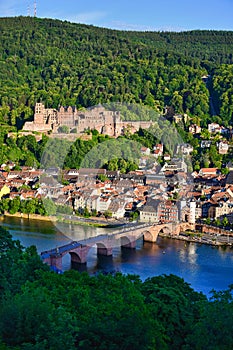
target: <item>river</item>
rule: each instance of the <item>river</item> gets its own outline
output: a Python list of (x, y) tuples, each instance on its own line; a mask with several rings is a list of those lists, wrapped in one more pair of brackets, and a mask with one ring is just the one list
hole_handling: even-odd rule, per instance
[[(88, 255), (87, 265), (81, 268), (91, 274), (101, 271), (111, 272), (112, 271), (120, 271), (125, 274), (136, 274), (140, 276), (142, 280), (156, 275), (167, 274), (174, 274), (180, 276), (196, 290), (201, 291), (207, 295), (212, 289), (219, 290), (223, 290), (227, 288), (229, 284), (233, 284), (233, 250), (230, 248), (216, 247), (194, 243), (187, 243), (182, 241), (159, 237), (156, 243), (146, 243), (141, 239), (137, 241), (137, 245), (135, 250), (125, 249), (118, 247), (113, 248), (113, 257), (97, 257), (96, 251), (96, 247), (92, 248)], [(106, 233), (107, 228), (98, 228), (89, 226), (60, 224), (55, 226), (49, 222), (40, 221), (15, 218), (10, 217), (1, 221), (1, 225), (10, 231), (14, 239), (19, 239), (23, 246), (27, 247), (34, 244), (39, 252), (60, 246), (74, 240), (82, 239), (97, 234)], [(69, 254), (63, 258), (63, 270), (69, 269), (71, 264)]]

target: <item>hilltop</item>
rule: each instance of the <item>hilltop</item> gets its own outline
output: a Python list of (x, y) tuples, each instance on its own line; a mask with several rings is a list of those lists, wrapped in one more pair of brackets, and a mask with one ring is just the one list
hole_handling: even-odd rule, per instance
[[(171, 106), (174, 113), (186, 113), (199, 118), (204, 125), (210, 117), (209, 97), (212, 93), (215, 110), (228, 125), (232, 119), (232, 95), (233, 31), (194, 31), (177, 33), (173, 32), (136, 32), (120, 31), (57, 20), (28, 17), (16, 17), (14, 18), (0, 18), (0, 77), (1, 81), (0, 94), (0, 124), (16, 126), (20, 129), (26, 120), (32, 120), (34, 106), (36, 101), (43, 101), (47, 107), (56, 108), (61, 105), (68, 106), (87, 107), (106, 102), (126, 102), (144, 104), (162, 113), (166, 105)], [(207, 85), (203, 82), (202, 77), (208, 75), (212, 75)]]

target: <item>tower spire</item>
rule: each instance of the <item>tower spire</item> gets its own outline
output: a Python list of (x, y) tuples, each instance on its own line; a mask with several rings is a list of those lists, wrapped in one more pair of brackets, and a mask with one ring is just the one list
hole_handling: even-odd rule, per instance
[(27, 9), (27, 16), (30, 16), (30, 6), (28, 2)]
[(36, 14), (37, 10), (37, 7), (36, 0), (34, 0), (34, 17), (36, 17), (36, 16), (37, 12)]

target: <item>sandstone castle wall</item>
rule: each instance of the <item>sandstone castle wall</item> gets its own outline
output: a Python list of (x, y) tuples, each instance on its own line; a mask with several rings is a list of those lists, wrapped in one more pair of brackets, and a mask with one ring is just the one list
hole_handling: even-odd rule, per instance
[(31, 131), (46, 132), (51, 131), (57, 134), (59, 126), (67, 126), (71, 130), (76, 128), (78, 133), (82, 133), (89, 129), (90, 130), (96, 129), (101, 134), (107, 134), (113, 137), (117, 137), (124, 134), (125, 129), (126, 129), (133, 133), (139, 130), (139, 128), (147, 129), (152, 125), (152, 121), (122, 121), (119, 111), (111, 111), (107, 110), (101, 105), (99, 105), (84, 111), (79, 111), (74, 107), (65, 107), (61, 106), (58, 110), (45, 107), (43, 103), (36, 103), (35, 107), (34, 120), (31, 122), (25, 122), (23, 129), (25, 131)]

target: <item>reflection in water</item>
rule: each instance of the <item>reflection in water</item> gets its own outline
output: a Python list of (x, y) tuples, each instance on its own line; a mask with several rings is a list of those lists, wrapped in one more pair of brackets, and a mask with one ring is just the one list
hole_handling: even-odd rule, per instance
[(197, 245), (198, 244), (190, 243), (188, 247), (188, 259), (190, 264), (196, 265), (197, 255), (196, 251), (197, 249)]
[(87, 268), (86, 264), (80, 264), (76, 262), (71, 262), (70, 267), (72, 269), (76, 270), (80, 272), (87, 272)]
[(56, 228), (67, 237), (71, 240), (73, 240), (77, 241), (87, 239), (91, 237), (95, 237), (97, 235), (106, 234), (106, 230), (112, 230), (110, 229), (103, 228), (99, 227), (96, 227), (84, 225), (57, 223), (56, 224)]
[(179, 257), (182, 263), (183, 261), (183, 264), (186, 260), (186, 248), (182, 248), (184, 249), (180, 249), (179, 252)]
[[(228, 248), (224, 249), (210, 246), (164, 238), (159, 237), (156, 243), (143, 243), (142, 238), (137, 241), (136, 249), (132, 249), (126, 248), (122, 249), (116, 245), (114, 249), (112, 257), (97, 256), (97, 250), (96, 246), (92, 247), (89, 252), (86, 265), (71, 265), (70, 255), (68, 254), (63, 257), (63, 269), (66, 270), (72, 267), (76, 268), (80, 271), (86, 271), (92, 275), (100, 271), (105, 272), (112, 272), (120, 271), (125, 274), (137, 274), (144, 280), (149, 277), (164, 274), (174, 274), (181, 277), (186, 281), (191, 284), (194, 289), (208, 294), (211, 289), (222, 290), (227, 288), (229, 284), (233, 284), (233, 262), (232, 249)], [(69, 225), (61, 224), (60, 230), (49, 222), (30, 221), (23, 219), (7, 218), (0, 223), (9, 230), (15, 239), (19, 239), (24, 246), (36, 245), (39, 252), (53, 248), (64, 244), (72, 240), (77, 240), (80, 235), (83, 237), (90, 237), (90, 235), (107, 233), (106, 228), (99, 228), (77, 225)], [(69, 232), (69, 238), (61, 232)]]
[[(227, 255), (226, 256), (226, 252), (229, 253), (230, 251), (230, 247), (224, 246), (220, 247), (217, 247), (219, 248), (213, 247), (212, 248), (212, 249), (219, 250), (219, 254), (222, 260), (225, 260)], [(233, 259), (233, 256), (232, 257)]]
[(113, 261), (113, 257), (111, 256), (100, 256), (100, 254), (97, 258), (97, 262), (96, 269), (98, 272), (99, 270), (104, 271), (108, 273), (112, 273), (116, 272)]
[(166, 247), (161, 245), (161, 244), (160, 242), (160, 247), (158, 244), (154, 244), (147, 242), (142, 243), (143, 249), (148, 255), (153, 256), (157, 255), (160, 251), (162, 249), (166, 249)]

